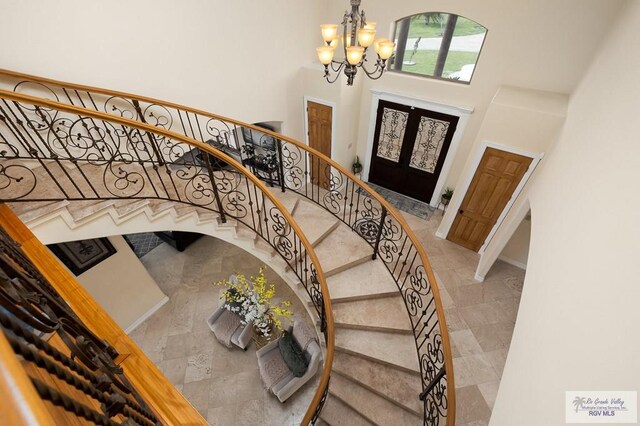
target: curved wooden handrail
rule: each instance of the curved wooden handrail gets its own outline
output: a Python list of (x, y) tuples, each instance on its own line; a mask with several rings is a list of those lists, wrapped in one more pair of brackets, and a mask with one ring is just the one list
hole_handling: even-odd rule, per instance
[(300, 240), (316, 268), (317, 278), (321, 288), (326, 319), (326, 353), (323, 371), (321, 377), (319, 386), (302, 422), (308, 424), (313, 417), (316, 407), (320, 404), (329, 381), (334, 355), (334, 330), (333, 315), (328, 287), (319, 260), (305, 234), (282, 203), (276, 198), (261, 180), (251, 173), (241, 164), (232, 157), (203, 143), (180, 134), (168, 130), (125, 118), (75, 106), (0, 89), (0, 98), (31, 105), (49, 108), (86, 117), (89, 117), (134, 128), (154, 134), (158, 134), (192, 146), (220, 159), (228, 164), (243, 175), (261, 190), (264, 195), (278, 208)]
[(455, 425), (455, 387), (453, 369), (453, 361), (448, 330), (441, 298), (437, 282), (426, 253), (415, 234), (402, 215), (378, 193), (344, 167), (329, 157), (299, 141), (293, 138), (244, 122), (198, 109), (149, 97), (84, 85), (65, 82), (8, 70), (0, 69), (0, 76), (4, 76), (46, 84), (50, 84), (65, 88), (110, 96), (116, 96), (169, 107), (230, 123), (266, 134), (290, 143), (305, 151), (317, 157), (339, 171), (368, 192), (375, 200), (379, 202), (400, 225), (414, 245), (422, 261), (433, 292), (444, 352), (444, 363), (447, 374), (447, 394), (448, 404), (447, 425), (451, 426)]

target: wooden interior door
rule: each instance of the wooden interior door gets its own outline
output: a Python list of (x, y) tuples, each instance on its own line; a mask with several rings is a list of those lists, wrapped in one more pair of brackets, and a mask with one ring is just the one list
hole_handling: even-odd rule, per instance
[(377, 114), (372, 157), (368, 180), (371, 182), (405, 195), (429, 203), (432, 197), (459, 119), (458, 117), (386, 101), (379, 101)]
[(487, 148), (476, 171), (447, 237), (448, 240), (475, 251), (479, 250), (532, 162), (532, 158), (492, 148)]
[[(311, 148), (313, 148), (331, 158), (332, 108), (333, 107), (309, 101), (307, 103), (307, 124), (309, 144)], [(312, 183), (320, 186), (324, 188), (328, 188), (330, 179), (329, 178), (331, 170), (329, 164), (314, 156), (310, 158), (311, 178)]]

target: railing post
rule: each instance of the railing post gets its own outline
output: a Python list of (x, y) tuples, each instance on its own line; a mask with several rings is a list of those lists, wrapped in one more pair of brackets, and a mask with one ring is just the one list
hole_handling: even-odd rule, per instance
[[(161, 166), (165, 163), (163, 158), (157, 145), (157, 142), (153, 136), (149, 132), (145, 132), (148, 137), (155, 155), (156, 155), (158, 161)], [(144, 118), (141, 108), (138, 101), (136, 99), (132, 99), (132, 102), (141, 122), (148, 124)]]
[(433, 389), (436, 385), (445, 375), (446, 373), (444, 365), (440, 370), (436, 376), (423, 391), (419, 396), (420, 400), (424, 401), (426, 397)]
[(380, 220), (379, 229), (378, 227), (372, 258), (374, 260), (376, 259), (383, 228), (387, 213), (387, 209), (383, 206), (382, 208), (382, 212)]
[(282, 192), (285, 192), (284, 171), (283, 161), (282, 148), (282, 142), (280, 139), (276, 139), (276, 145), (278, 156), (278, 168), (280, 176), (279, 175), (281, 187)]
[(226, 218), (220, 198), (217, 186), (216, 185), (215, 179), (212, 167), (210, 162), (209, 153), (201, 150), (202, 156), (204, 159), (209, 176), (214, 195), (215, 200), (220, 214), (220, 218), (222, 223), (226, 223)]

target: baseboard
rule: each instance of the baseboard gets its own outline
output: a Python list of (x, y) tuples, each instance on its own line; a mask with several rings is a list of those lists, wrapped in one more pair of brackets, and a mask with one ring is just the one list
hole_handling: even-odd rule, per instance
[(526, 264), (512, 259), (505, 256), (500, 255), (498, 258), (500, 260), (524, 270), (528, 269)]
[(165, 295), (160, 301), (125, 329), (125, 334), (129, 334), (137, 328), (141, 324), (152, 315), (169, 301), (169, 297)]
[(437, 237), (441, 239), (446, 239), (446, 235), (442, 232), (438, 231), (435, 233), (436, 237)]
[(485, 278), (485, 277), (478, 274), (475, 274), (474, 279), (479, 282), (483, 282)]

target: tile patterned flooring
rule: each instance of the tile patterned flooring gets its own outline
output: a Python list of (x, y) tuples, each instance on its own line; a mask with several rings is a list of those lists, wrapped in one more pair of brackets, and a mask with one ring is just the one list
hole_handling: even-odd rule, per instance
[[(260, 260), (232, 245), (220, 240), (205, 236), (180, 253), (167, 244), (162, 244), (140, 259), (162, 290), (169, 296), (170, 301), (131, 333), (131, 337), (211, 425), (299, 425), (317, 388), (319, 374), (282, 405), (273, 395), (264, 390), (260, 377), (253, 342), (245, 352), (238, 348), (229, 349), (217, 342), (205, 321), (218, 305), (220, 288), (210, 284), (226, 278), (233, 272), (240, 271), (249, 276), (257, 272), (261, 264)], [(302, 303), (276, 273), (267, 268), (264, 275), (276, 285), (276, 297), (291, 301), (293, 311), (311, 325), (311, 321)]]
[[(180, 254), (164, 243), (141, 259), (171, 301), (131, 334), (133, 338), (211, 424), (271, 424), (275, 425), (298, 424), (314, 392), (316, 383), (310, 383), (285, 404), (281, 404), (261, 387), (253, 346), (247, 352), (226, 349), (215, 340), (204, 322), (217, 303), (216, 290), (209, 283), (223, 278), (238, 269), (245, 271), (258, 270), (259, 260), (232, 245), (210, 238), (202, 238)], [(511, 340), (524, 279), (524, 271), (500, 261), (495, 264), (482, 284), (473, 280), (478, 254), (434, 236), (442, 217), (439, 211), (425, 219), (403, 213), (425, 248), (439, 281), (452, 343), (457, 393), (457, 424), (463, 426), (480, 426), (488, 424)], [(268, 276), (280, 284), (278, 293), (295, 302), (300, 303), (272, 271), (268, 271)], [(305, 312), (300, 305), (295, 312)]]
[(135, 254), (138, 258), (142, 258), (144, 256), (159, 245), (165, 243), (157, 236), (153, 232), (149, 233), (144, 233), (128, 234), (123, 236), (132, 248)]
[(369, 182), (366, 182), (381, 195), (392, 205), (397, 209), (401, 211), (406, 212), (423, 219), (427, 219), (435, 210), (427, 203), (422, 202), (391, 190)]

